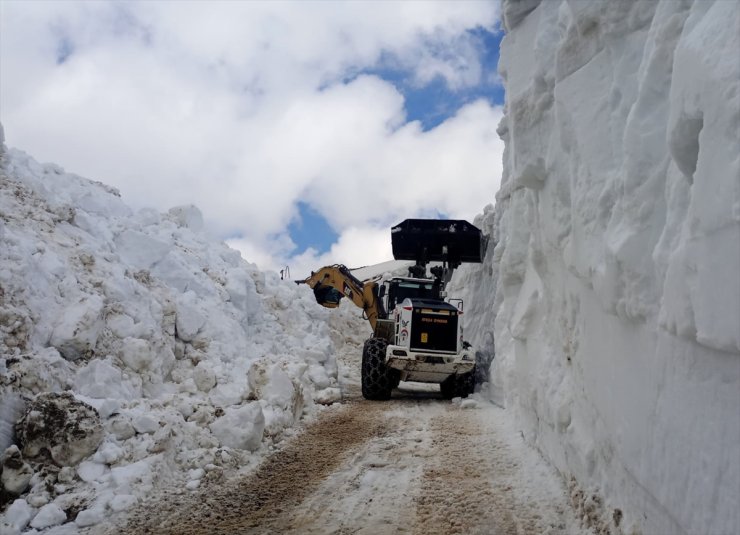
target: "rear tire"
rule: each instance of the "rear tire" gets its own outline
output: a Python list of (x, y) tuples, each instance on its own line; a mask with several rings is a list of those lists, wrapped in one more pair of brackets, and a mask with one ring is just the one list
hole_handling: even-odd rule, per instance
[(477, 351), (475, 357), (476, 364), (474, 370), (475, 386), (478, 386), (489, 381), (489, 374), (491, 365), (493, 358), (493, 354), (482, 351)]
[(363, 351), (361, 373), (362, 394), (365, 399), (372, 400), (386, 400), (390, 399), (392, 390), (397, 384), (395, 370), (390, 369), (385, 363), (386, 350), (388, 343), (386, 340), (379, 338), (371, 338), (365, 341)]

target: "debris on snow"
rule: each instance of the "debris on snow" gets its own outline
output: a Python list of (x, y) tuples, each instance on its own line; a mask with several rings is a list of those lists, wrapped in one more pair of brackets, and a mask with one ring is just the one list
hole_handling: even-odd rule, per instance
[(97, 410), (78, 400), (70, 393), (51, 393), (40, 394), (29, 403), (25, 413), (16, 426), (16, 435), (26, 457), (34, 458), (45, 452), (49, 454), (53, 462), (58, 466), (72, 466), (77, 464), (83, 459), (94, 453), (103, 438), (103, 430)]
[(0, 491), (17, 496), (23, 493), (28, 487), (33, 474), (31, 466), (23, 460), (22, 454), (15, 444), (6, 449), (0, 458)]

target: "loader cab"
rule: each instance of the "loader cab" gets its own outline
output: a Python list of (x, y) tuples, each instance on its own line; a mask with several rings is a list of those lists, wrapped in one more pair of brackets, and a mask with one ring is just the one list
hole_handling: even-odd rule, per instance
[(440, 286), (437, 282), (427, 279), (399, 278), (393, 278), (388, 282), (387, 299), (387, 304), (386, 309), (389, 314), (393, 311), (397, 304), (402, 303), (406, 298), (417, 299), (440, 300)]

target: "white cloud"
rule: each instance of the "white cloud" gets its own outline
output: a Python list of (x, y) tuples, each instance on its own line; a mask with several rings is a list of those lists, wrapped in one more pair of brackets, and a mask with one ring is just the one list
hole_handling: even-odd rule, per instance
[[(275, 269), (292, 260), (294, 264), (325, 261), (364, 264), (390, 247), (387, 227), (407, 217), (438, 212), (470, 219), (493, 198), (500, 176), (503, 145), (494, 132), (502, 111), (481, 101), (469, 104), (434, 130), (423, 132), (418, 123), (405, 123), (403, 96), (389, 83), (373, 76), (355, 76), (384, 58), (409, 69), (419, 84), (441, 75), (454, 88), (476, 85), (485, 75), (468, 29), (495, 24), (497, 6), (487, 2), (205, 2), (3, 2), (0, 6), (0, 114), (9, 144), (25, 149), (38, 158), (57, 162), (71, 171), (117, 186), (131, 205), (152, 205), (163, 211), (173, 205), (193, 202), (201, 207), (212, 229), (222, 236), (241, 236), (236, 243), (248, 259)], [(312, 256), (311, 251), (293, 260), (286, 228), (299, 197), (313, 204), (341, 236), (328, 255)]]
[(325, 265), (344, 264), (351, 268), (355, 268), (373, 264), (392, 259), (392, 254), (389, 228), (368, 227), (350, 227), (344, 230), (337, 241), (329, 251), (323, 254), (317, 254), (315, 250), (309, 249), (301, 254), (292, 258), (286, 263), (290, 268), (293, 277), (302, 279), (308, 276), (311, 271)]
[(392, 259), (392, 254), (389, 228), (381, 228), (369, 226), (357, 227), (352, 226), (343, 230), (336, 241), (327, 252), (320, 254), (314, 248), (309, 248), (300, 254), (290, 256), (289, 239), (273, 241), (264, 246), (243, 238), (234, 238), (227, 240), (229, 246), (239, 251), (243, 256), (263, 270), (270, 270), (278, 272), (287, 267), (292, 279), (304, 279), (312, 272), (322, 266), (336, 264), (344, 264), (351, 268), (355, 268), (373, 264)]

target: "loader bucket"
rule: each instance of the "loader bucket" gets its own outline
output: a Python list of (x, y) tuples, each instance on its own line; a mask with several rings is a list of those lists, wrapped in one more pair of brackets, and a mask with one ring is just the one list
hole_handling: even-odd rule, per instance
[(481, 263), (485, 254), (487, 239), (477, 227), (463, 220), (408, 219), (391, 228), (393, 257), (397, 260), (412, 260), (424, 264), (428, 262), (446, 261), (452, 265), (457, 265), (464, 262)]

